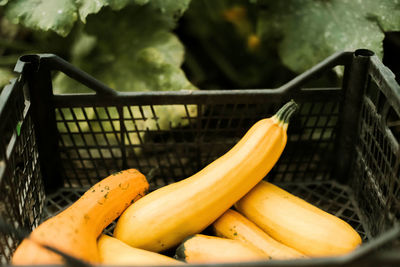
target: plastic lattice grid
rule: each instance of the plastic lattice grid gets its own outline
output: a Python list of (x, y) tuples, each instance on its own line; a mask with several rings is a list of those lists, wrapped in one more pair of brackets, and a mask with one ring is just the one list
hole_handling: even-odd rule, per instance
[[(80, 187), (89, 186), (110, 173), (121, 170), (124, 166), (137, 168), (146, 175), (150, 173), (157, 178), (159, 186), (187, 177), (196, 172), (232, 148), (251, 126), (258, 120), (272, 116), (282, 103), (272, 103), (268, 104), (242, 104), (172, 105), (181, 112), (179, 124), (164, 114), (171, 105), (154, 105), (111, 107), (83, 107), (57, 108), (56, 111), (59, 134), (60, 155), (63, 163), (65, 187)], [(288, 144), (276, 168), (271, 171), (270, 179), (277, 182), (288, 181), (328, 180), (332, 167), (330, 163), (334, 144), (336, 127), (338, 120), (339, 104), (333, 100), (323, 102), (299, 102), (301, 108), (289, 126)]]
[(119, 127), (117, 122), (119, 120), (111, 116), (117, 113), (115, 108), (112, 107), (108, 108), (62, 108), (56, 109), (57, 126), (60, 136), (59, 142), (60, 148), (60, 155), (63, 162), (63, 166), (65, 174), (68, 178), (64, 180), (69, 187), (90, 185), (98, 181), (92, 177), (103, 177), (107, 176), (108, 170), (117, 171), (117, 166), (119, 165), (116, 161), (121, 157), (118, 143)]
[[(187, 145), (186, 151), (191, 148), (185, 140), (176, 140), (184, 138), (188, 133), (192, 135), (194, 130), (187, 130), (186, 126), (191, 124), (193, 105), (172, 105), (181, 112), (181, 125), (173, 125), (172, 121), (160, 119), (167, 116), (162, 114), (170, 109), (171, 105), (160, 106), (144, 105), (143, 106), (105, 107), (56, 108), (57, 125), (60, 136), (59, 142), (60, 152), (64, 167), (64, 180), (67, 187), (77, 187), (88, 186), (111, 173), (122, 169), (126, 166), (134, 166), (146, 174), (155, 168), (153, 166), (159, 166), (160, 173), (165, 177), (181, 177), (185, 175), (184, 169), (185, 159), (181, 154), (181, 148)], [(174, 140), (170, 141), (170, 136), (173, 136)], [(163, 158), (159, 157), (161, 151)], [(174, 150), (169, 148), (174, 145)]]
[(339, 114), (339, 102), (329, 101), (327, 102), (308, 102), (302, 103), (294, 121), (290, 121), (288, 133), (288, 143), (278, 163), (274, 168), (269, 176), (272, 181), (277, 182), (308, 181), (318, 181), (329, 180), (333, 165), (334, 159), (334, 151), (335, 137)]
[[(40, 170), (35, 137), (35, 133), (31, 116), (29, 102), (25, 101), (21, 87), (14, 90), (13, 106), (8, 110), (12, 111), (8, 118), (6, 130), (9, 130), (6, 135), (0, 138), (0, 151), (6, 151), (5, 155), (7, 167), (5, 170), (6, 174), (0, 181), (0, 218), (5, 219), (4, 223), (17, 228), (21, 227), (27, 229), (32, 229), (37, 226), (43, 213), (42, 210), (45, 197), (44, 188), (40, 174)], [(12, 252), (16, 249), (18, 239), (13, 235), (0, 234), (0, 265), (8, 263), (11, 258)], [(0, 157), (0, 165), (4, 163)]]
[[(326, 182), (289, 183), (279, 184), (279, 185), (291, 193), (328, 212), (337, 216), (350, 224), (361, 236), (364, 242), (370, 238), (359, 211), (357, 204), (354, 200), (353, 194), (350, 188), (339, 184), (335, 182), (328, 181)], [(48, 218), (63, 210), (79, 198), (85, 191), (85, 189), (79, 188), (64, 188), (51, 195), (47, 198), (44, 213), (44, 219)], [(111, 234), (116, 223), (112, 223), (105, 231), (105, 233)]]
[(393, 110), (387, 99), (372, 79), (371, 79), (362, 103), (360, 126), (360, 134), (356, 150), (355, 162), (352, 176), (354, 177), (353, 186), (358, 202), (360, 202), (360, 207), (368, 223), (371, 234), (375, 236), (392, 227), (395, 220), (400, 218), (399, 205), (400, 180), (399, 179), (399, 162), (398, 157), (399, 145), (397, 141), (399, 136), (399, 129), (393, 126), (399, 125), (400, 119)]

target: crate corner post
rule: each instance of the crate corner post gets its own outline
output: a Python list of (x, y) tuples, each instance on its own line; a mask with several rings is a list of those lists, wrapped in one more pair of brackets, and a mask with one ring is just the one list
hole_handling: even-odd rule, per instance
[(51, 59), (56, 56), (40, 55), (29, 55), (21, 57), (21, 60), (28, 64), (24, 71), (32, 109), (32, 114), (36, 135), (36, 139), (39, 156), (40, 167), (46, 193), (52, 192), (63, 185), (61, 168), (62, 168), (60, 155), (58, 149), (58, 134), (55, 111), (53, 103), (53, 92), (51, 72)]
[(333, 175), (337, 181), (342, 182), (347, 180), (354, 157), (355, 149), (354, 142), (356, 142), (359, 131), (359, 125), (358, 125), (361, 109), (363, 93), (368, 83), (368, 69), (371, 58), (374, 54), (372, 51), (365, 49), (359, 49), (354, 52), (351, 61), (345, 70), (343, 82), (344, 96), (340, 118), (341, 122), (336, 141), (338, 159), (335, 166)]

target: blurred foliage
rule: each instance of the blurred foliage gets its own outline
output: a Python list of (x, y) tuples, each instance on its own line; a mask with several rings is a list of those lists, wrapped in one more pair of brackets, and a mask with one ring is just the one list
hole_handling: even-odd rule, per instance
[(85, 24), (88, 15), (97, 13), (104, 7), (109, 7), (115, 10), (120, 10), (132, 2), (139, 5), (146, 5), (150, 0), (95, 0), (97, 1), (89, 0), (13, 0), (14, 1), (3, 0), (0, 5), (6, 6), (5, 11), (6, 17), (15, 24), (20, 24), (32, 29), (46, 31), (50, 30), (55, 32), (64, 37), (70, 33), (75, 23), (79, 20)]
[(271, 86), (278, 85), (281, 81), (294, 76), (286, 67), (281, 64), (276, 49), (276, 43), (270, 42), (261, 42), (260, 38), (256, 33), (258, 7), (246, 1), (225, 0), (219, 1), (199, 1), (192, 1), (190, 7), (183, 17), (179, 25), (178, 32), (186, 47), (186, 59), (185, 66), (192, 81), (199, 84), (200, 88), (248, 88), (263, 87), (267, 84)]
[[(0, 65), (10, 68), (21, 54), (34, 53), (54, 53), (64, 58), (118, 90), (157, 90), (196, 89), (187, 79), (180, 67), (184, 56), (184, 47), (173, 33), (177, 21), (187, 8), (190, 0), (130, 0), (62, 0), (58, 1), (46, 0), (14, 0), (0, 2), (4, 6), (1, 12), (1, 20), (11, 26), (2, 28), (9, 29), (12, 34), (7, 33), (0, 36), (0, 47), (4, 47), (0, 61)], [(55, 83), (60, 92), (82, 92), (86, 91), (69, 80), (60, 78), (63, 82)]]
[(276, 40), (278, 52), (284, 64), (297, 73), (305, 71), (330, 55), (338, 51), (351, 51), (361, 48), (373, 50), (381, 59), (383, 55), (383, 46), (384, 32), (395, 31), (400, 31), (400, 2), (391, 0), (366, 0), (362, 1), (342, 0), (330, 0), (318, 1), (300, 0), (272, 1), (258, 0), (259, 11), (258, 18), (257, 33), (266, 41)]
[[(259, 0), (223, 0), (217, 1), (197, 0), (191, 2), (191, 6), (183, 17), (178, 30), (187, 50), (186, 68), (192, 81), (198, 83), (200, 88), (212, 88), (216, 87), (229, 88), (272, 88), (278, 86), (315, 65), (327, 57), (339, 51), (352, 51), (359, 48), (372, 49), (381, 59), (383, 55), (383, 41), (386, 35), (400, 30), (400, 1), (384, 0), (380, 1), (370, 0), (359, 1), (345, 0), (291, 0), (281, 1)], [(399, 54), (395, 49), (387, 52)]]
[[(72, 62), (118, 90), (170, 90), (194, 88), (192, 84), (201, 88), (261, 88), (278, 86), (338, 51), (366, 48), (373, 50), (379, 57), (384, 58), (384, 48), (383, 41), (386, 36), (400, 30), (400, 0), (365, 0), (361, 1), (343, 0), (293, 0), (281, 1), (259, 0), (221, 0), (217, 1), (197, 0), (56, 0), (1, 0), (0, 59), (0, 68), (10, 69), (20, 54), (43, 52), (55, 53)], [(58, 87), (63, 90), (70, 85), (59, 79)], [(399, 39), (391, 37), (388, 41)], [(186, 79), (186, 74), (191, 82)]]
[[(111, 87), (121, 91), (148, 91), (196, 89), (188, 80), (180, 67), (184, 59), (184, 47), (175, 35), (171, 31), (175, 25), (175, 20), (170, 16), (159, 16), (158, 11), (150, 6), (136, 6), (132, 5), (119, 12), (115, 12), (109, 9), (105, 9), (95, 16), (88, 17), (87, 23), (80, 33), (71, 50), (70, 61), (101, 80)], [(62, 92), (86, 92), (84, 86), (77, 83), (71, 84), (70, 79), (57, 79), (55, 86)]]

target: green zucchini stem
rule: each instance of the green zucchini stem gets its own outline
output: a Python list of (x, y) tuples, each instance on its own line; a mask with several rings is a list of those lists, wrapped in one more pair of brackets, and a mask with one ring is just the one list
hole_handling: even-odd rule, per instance
[(297, 111), (298, 107), (298, 106), (294, 100), (291, 100), (279, 109), (275, 115), (278, 120), (284, 123), (288, 123), (292, 115)]

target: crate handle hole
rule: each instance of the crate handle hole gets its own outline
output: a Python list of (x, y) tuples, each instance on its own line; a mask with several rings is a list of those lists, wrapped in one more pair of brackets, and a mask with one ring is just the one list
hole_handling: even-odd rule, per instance
[(370, 50), (366, 49), (358, 49), (356, 50), (355, 50), (354, 54), (356, 55), (354, 56), (359, 56), (370, 57), (374, 55), (374, 52)]
[(20, 57), (19, 60), (23, 62), (38, 62), (38, 56), (36, 55), (24, 55)]

